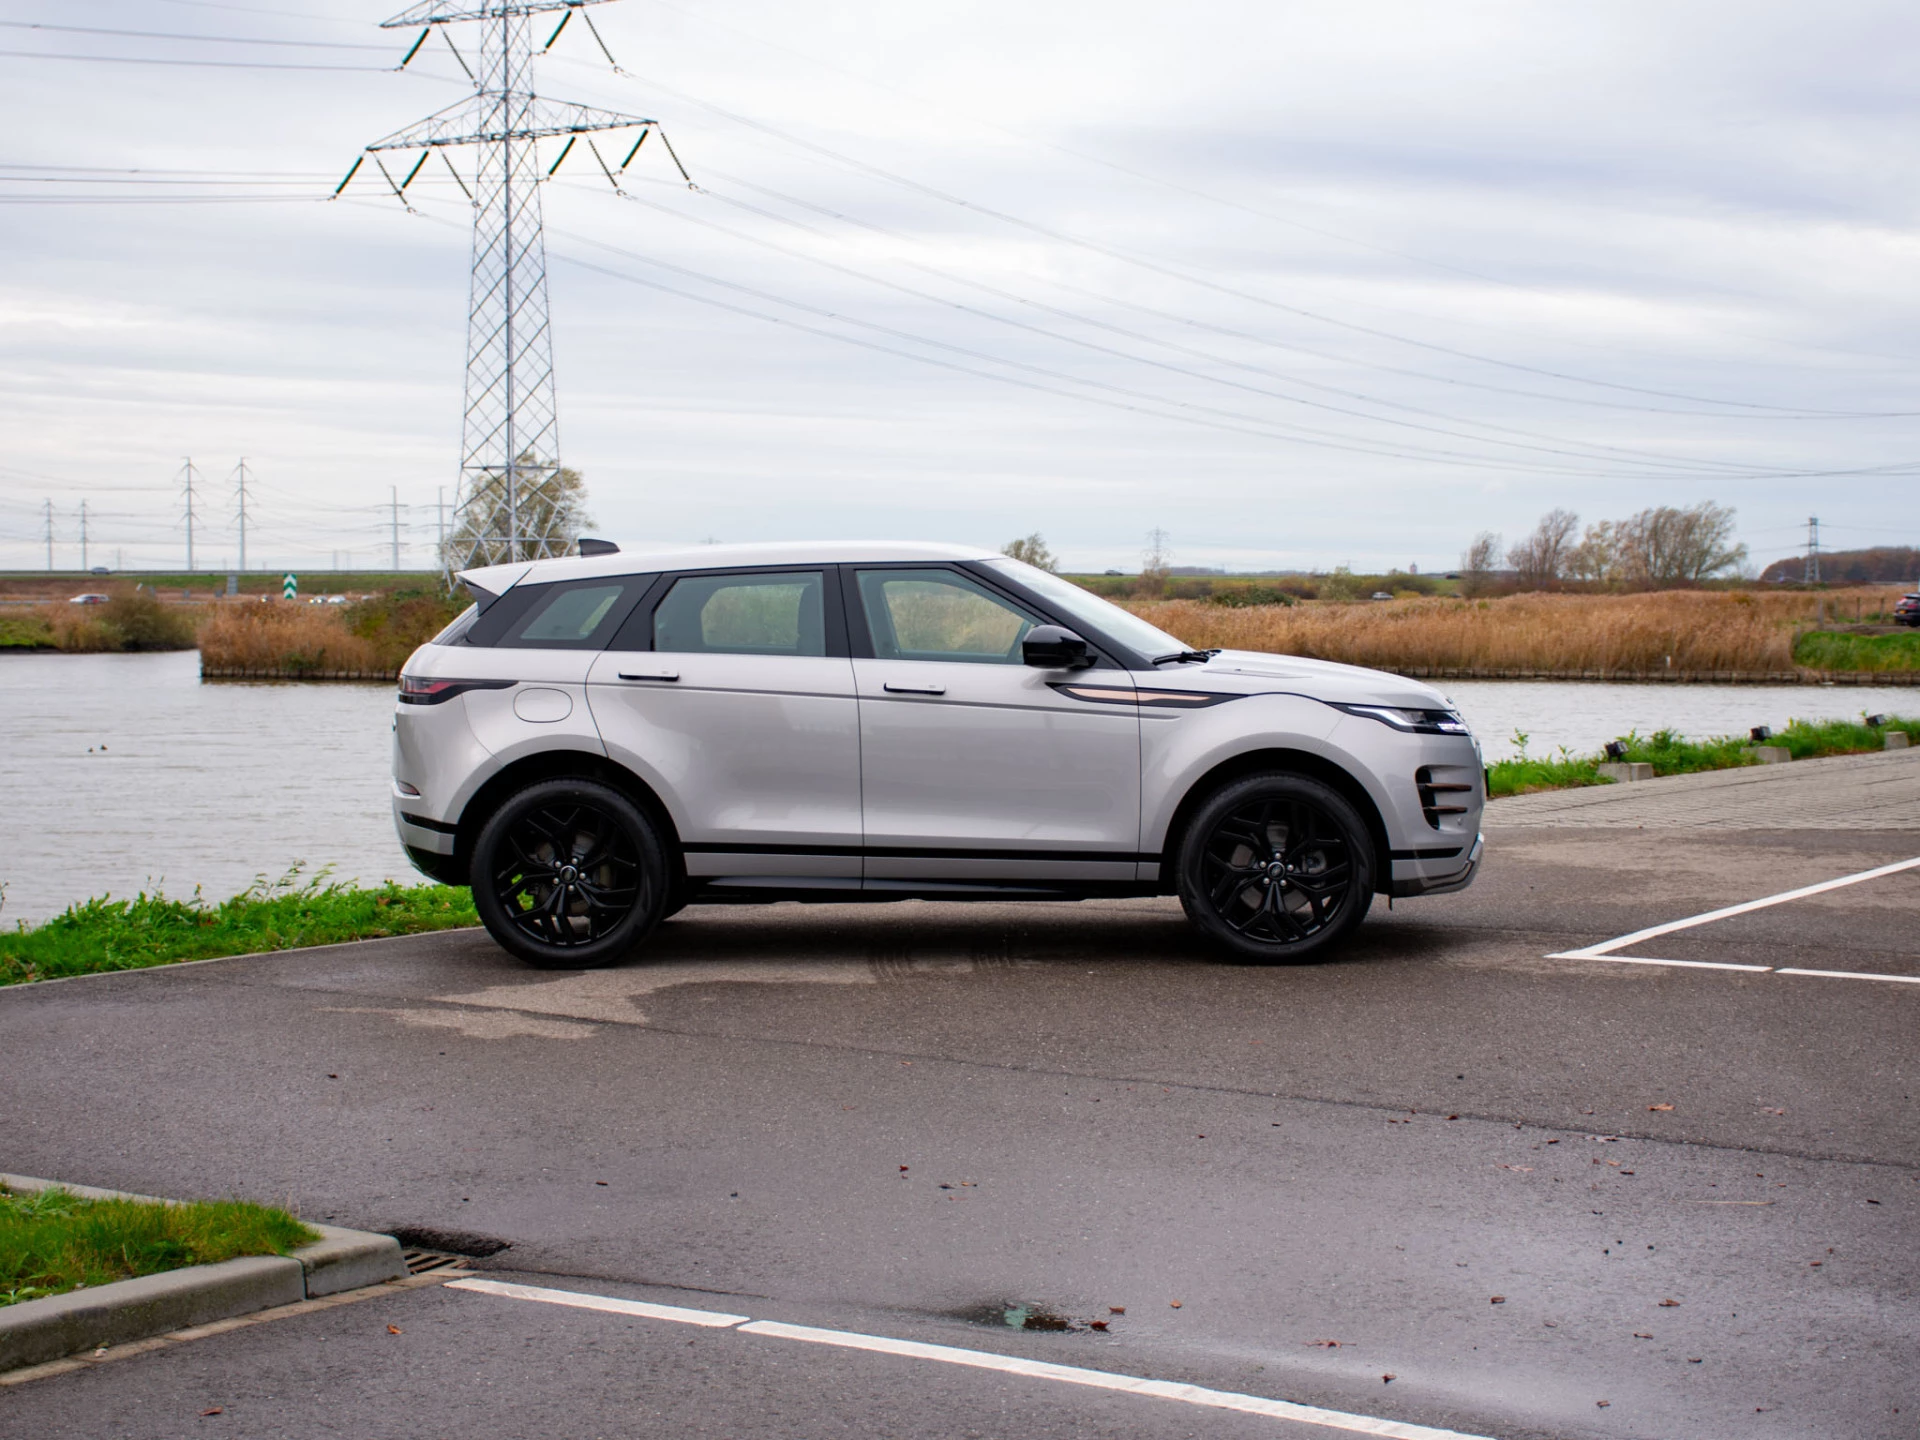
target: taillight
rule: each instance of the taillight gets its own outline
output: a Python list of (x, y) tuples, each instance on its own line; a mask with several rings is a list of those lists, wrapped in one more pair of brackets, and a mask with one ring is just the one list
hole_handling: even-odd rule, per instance
[(438, 704), (470, 690), (494, 690), (514, 687), (517, 681), (508, 680), (430, 679), (402, 674), (398, 699), (402, 703), (424, 705)]

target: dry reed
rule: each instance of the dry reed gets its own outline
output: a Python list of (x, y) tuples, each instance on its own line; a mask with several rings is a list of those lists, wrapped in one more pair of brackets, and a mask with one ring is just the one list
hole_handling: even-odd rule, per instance
[(383, 668), (374, 643), (351, 632), (337, 611), (299, 604), (269, 603), (222, 606), (199, 627), (199, 643), (204, 669), (283, 673), (332, 672), (367, 673)]
[(1393, 670), (1442, 671), (1514, 671), (1612, 675), (1663, 672), (1791, 672), (1795, 632), (1812, 624), (1822, 602), (1829, 614), (1851, 614), (1854, 598), (1807, 593), (1659, 592), (1613, 596), (1530, 594), (1474, 602), (1448, 598), (1230, 609), (1193, 601), (1131, 602), (1126, 607), (1190, 645), (1282, 653)]

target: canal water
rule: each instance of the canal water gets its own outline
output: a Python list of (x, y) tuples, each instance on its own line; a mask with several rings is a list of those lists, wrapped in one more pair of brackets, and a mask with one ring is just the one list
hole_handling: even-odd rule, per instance
[[(0, 655), (0, 926), (40, 921), (87, 896), (151, 891), (222, 898), (301, 865), (348, 882), (416, 878), (392, 833), (387, 782), (393, 690), (386, 685), (201, 683), (196, 653), (152, 655)], [(1920, 713), (1920, 689), (1786, 686), (1755, 687), (1479, 681), (1442, 684), (1481, 736), (1490, 760), (1515, 754), (1515, 734), (1527, 735), (1529, 753), (1590, 752), (1617, 734), (1668, 727), (1696, 737), (1783, 725), (1791, 718), (1839, 718), (1871, 710)]]

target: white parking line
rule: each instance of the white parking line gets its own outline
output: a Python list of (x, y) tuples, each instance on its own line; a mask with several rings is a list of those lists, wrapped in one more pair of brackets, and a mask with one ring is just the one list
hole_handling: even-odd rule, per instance
[(738, 1328), (736, 1333), (817, 1344), (996, 1371), (1031, 1378), (1131, 1394), (1398, 1440), (1490, 1440), (1484, 1436), (1314, 1407), (1247, 1394), (1028, 1359), (984, 1351), (768, 1321), (753, 1321), (748, 1317), (611, 1298), (598, 1295), (476, 1279), (450, 1281), (444, 1288), (713, 1328)]
[(1648, 928), (1590, 946), (1546, 955), (1548, 959), (1598, 961), (1799, 976), (1815, 976), (1901, 983), (1920, 984), (1920, 977), (1874, 973), (1624, 956), (1611, 953), (1655, 938), (1919, 867), (1920, 857), (1916, 857)]
[(503, 1297), (715, 1328), (726, 1328), (745, 1324), (752, 1317), (661, 1305), (584, 1293), (476, 1279), (450, 1281), (445, 1288), (469, 1290)]

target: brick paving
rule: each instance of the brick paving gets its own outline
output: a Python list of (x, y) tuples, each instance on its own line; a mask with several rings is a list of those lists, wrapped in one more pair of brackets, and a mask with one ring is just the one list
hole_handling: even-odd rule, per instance
[(1487, 807), (1487, 828), (1554, 827), (1714, 829), (1920, 830), (1920, 748), (1909, 750), (1827, 758), (1497, 799)]

